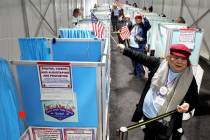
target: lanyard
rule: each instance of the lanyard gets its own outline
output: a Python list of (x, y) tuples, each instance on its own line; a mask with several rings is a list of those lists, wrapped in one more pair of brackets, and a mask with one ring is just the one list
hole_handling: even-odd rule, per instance
[(169, 82), (169, 78), (168, 76), (165, 86), (167, 87), (172, 86), (177, 78), (178, 77), (176, 77), (170, 81)]

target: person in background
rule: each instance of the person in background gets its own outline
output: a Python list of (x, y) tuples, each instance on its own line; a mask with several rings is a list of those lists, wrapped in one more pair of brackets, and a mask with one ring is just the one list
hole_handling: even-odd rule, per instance
[(73, 25), (77, 25), (77, 24), (81, 18), (81, 12), (79, 8), (75, 8), (73, 11), (73, 17), (72, 21)]
[(125, 1), (125, 4), (130, 5), (128, 1)]
[(148, 8), (148, 12), (151, 12), (149, 13), (153, 12), (153, 6), (151, 6)]
[(97, 4), (95, 2), (94, 7), (95, 8), (97, 8)]
[(138, 7), (137, 3), (133, 3), (133, 7), (138, 8)]
[(181, 23), (185, 24), (186, 23), (183, 17), (177, 17), (175, 21), (177, 23)]
[(147, 7), (146, 9), (145, 5), (142, 9), (143, 11), (147, 11)]
[(117, 25), (118, 27), (117, 23), (118, 25), (118, 20), (120, 12), (116, 4), (113, 4), (111, 14), (111, 20), (113, 29), (113, 33), (115, 31), (117, 31)]
[(167, 16), (163, 13), (162, 13), (158, 16), (162, 17), (166, 17)]
[[(143, 17), (143, 16), (139, 14), (135, 16), (135, 21), (136, 23), (132, 26), (131, 33), (129, 40), (130, 40), (129, 45), (130, 48), (139, 52), (145, 52), (145, 49), (147, 41), (147, 32), (151, 27), (150, 23), (149, 22), (146, 17)], [(144, 78), (144, 71), (143, 66), (134, 59), (132, 59), (132, 63), (134, 68), (133, 72), (129, 74), (134, 74), (136, 76)]]
[(156, 117), (160, 115), (171, 111), (176, 109), (176, 112), (170, 116), (158, 121), (154, 121), (146, 125), (144, 129), (144, 140), (169, 140), (171, 136), (173, 140), (180, 140), (184, 132), (182, 128), (182, 118), (183, 114), (192, 110), (197, 106), (198, 102), (198, 95), (197, 84), (194, 76), (193, 75), (192, 69), (189, 58), (191, 54), (191, 50), (187, 46), (183, 44), (172, 44), (170, 47), (170, 53), (165, 59), (161, 61), (160, 58), (145, 55), (144, 53), (127, 48), (122, 44), (118, 44), (117, 47), (124, 55), (129, 57), (148, 67), (150, 71), (148, 81), (147, 81), (138, 104), (136, 105), (136, 109), (133, 116), (132, 121), (137, 122), (142, 119), (147, 120)]
[(119, 33), (117, 34), (118, 36), (118, 41), (120, 44), (124, 44), (125, 46), (125, 40), (122, 40), (119, 34), (121, 30), (121, 29), (123, 26), (127, 26), (126, 23), (127, 25), (127, 20), (124, 14), (124, 10), (122, 9), (120, 9), (119, 12), (119, 16), (118, 20), (117, 29)]

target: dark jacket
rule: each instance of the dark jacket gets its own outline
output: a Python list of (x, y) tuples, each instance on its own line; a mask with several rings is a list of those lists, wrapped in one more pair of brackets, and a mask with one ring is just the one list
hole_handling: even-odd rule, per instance
[(151, 27), (151, 26), (147, 18), (144, 18), (144, 22), (142, 22), (139, 24), (134, 24), (132, 28), (131, 27), (131, 31), (135, 26), (138, 26), (138, 31), (136, 35), (134, 36), (138, 36), (144, 39), (142, 40), (144, 41), (140, 41), (137, 39), (134, 40), (139, 44), (146, 44), (147, 42), (147, 32)]
[[(133, 122), (137, 122), (142, 119), (143, 115), (143, 105), (144, 99), (150, 87), (151, 82), (152, 78), (156, 72), (160, 65), (161, 61), (159, 58), (145, 55), (145, 54), (138, 52), (135, 51), (129, 48), (125, 48), (123, 54), (137, 61), (147, 67), (149, 67), (148, 68), (150, 72), (148, 77), (148, 81), (147, 81), (142, 93), (141, 97), (138, 104), (136, 105), (136, 109), (133, 116), (132, 120)], [(195, 79), (193, 76), (193, 79), (189, 88), (181, 104), (185, 101), (185, 102), (189, 103), (190, 106), (189, 111), (190, 111), (195, 108), (198, 102), (198, 93), (197, 84)], [(182, 123), (182, 113), (176, 113), (171, 117), (174, 118), (176, 128), (180, 128), (180, 127)]]

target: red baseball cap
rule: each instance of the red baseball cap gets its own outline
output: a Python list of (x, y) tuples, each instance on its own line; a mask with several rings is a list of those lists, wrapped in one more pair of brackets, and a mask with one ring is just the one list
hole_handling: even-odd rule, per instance
[(135, 19), (142, 19), (142, 15), (138, 14), (135, 16)]
[(191, 51), (186, 45), (182, 44), (172, 44), (170, 47), (170, 54), (181, 57), (188, 59), (191, 54)]

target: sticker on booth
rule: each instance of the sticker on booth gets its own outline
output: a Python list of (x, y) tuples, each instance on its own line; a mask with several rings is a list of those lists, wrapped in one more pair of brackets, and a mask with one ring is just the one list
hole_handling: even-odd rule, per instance
[(33, 128), (32, 129), (33, 140), (63, 140), (62, 129), (56, 128), (41, 128), (43, 127), (39, 128), (39, 127), (36, 128), (37, 127)]
[(62, 101), (42, 101), (43, 111), (44, 115), (44, 119), (45, 121), (58, 122), (78, 122), (78, 117), (77, 104), (76, 97), (74, 100)]
[(73, 93), (72, 86), (73, 88), (72, 80), (71, 67), (70, 63), (58, 62), (38, 62), (38, 70), (40, 86), (41, 96), (41, 100), (64, 100), (68, 99), (72, 100), (73, 98)]
[(83, 129), (79, 128), (64, 128), (64, 140), (96, 140), (96, 129), (92, 128), (81, 128)]

